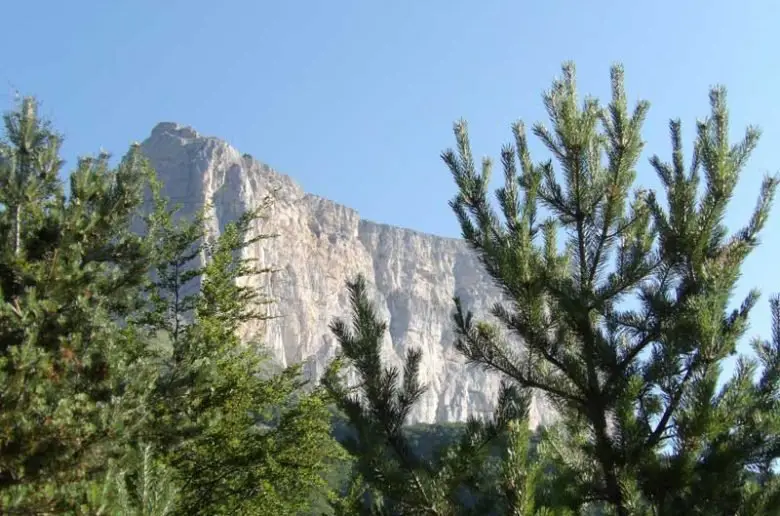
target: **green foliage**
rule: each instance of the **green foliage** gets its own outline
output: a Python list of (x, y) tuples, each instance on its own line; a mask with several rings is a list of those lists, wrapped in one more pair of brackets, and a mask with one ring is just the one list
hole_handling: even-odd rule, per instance
[[(325, 475), (333, 461), (340, 459), (340, 449), (330, 434), (330, 413), (323, 388), (306, 389), (297, 367), (270, 374), (258, 347), (240, 341), (237, 332), (242, 323), (264, 318), (264, 298), (241, 282), (248, 276), (265, 272), (241, 257), (242, 248), (267, 234), (247, 239), (260, 217), (256, 211), (227, 226), (217, 239), (205, 234), (202, 216), (189, 221), (175, 219), (176, 209), (169, 208), (137, 146), (113, 169), (106, 154), (80, 160), (70, 179), (70, 195), (65, 196), (58, 174), (60, 137), (37, 117), (34, 100), (25, 99), (19, 109), (6, 116), (6, 137), (0, 148), (0, 417), (0, 512), (22, 514), (299, 514), (307, 511), (316, 498), (329, 496)], [(151, 193), (151, 212), (142, 212)]]
[[(503, 386), (495, 415), (491, 421), (470, 420), (452, 443), (414, 452), (409, 432), (404, 427), (409, 411), (425, 390), (417, 381), (421, 354), (414, 349), (407, 354), (403, 372), (383, 364), (380, 351), (386, 325), (378, 320), (366, 294), (365, 279), (359, 277), (348, 285), (353, 313), (352, 327), (340, 319), (330, 326), (340, 343), (343, 354), (332, 363), (323, 382), (356, 433), (344, 445), (355, 458), (358, 473), (365, 481), (376, 514), (425, 514), (432, 515), (477, 514), (535, 514), (537, 471), (528, 463), (530, 435), (527, 420), (528, 396), (508, 383)], [(500, 455), (495, 476), (485, 475), (491, 444), (503, 436), (509, 444)], [(358, 387), (349, 388), (341, 374), (345, 366), (352, 366), (358, 377)]]
[(64, 512), (77, 507), (85, 491), (116, 450), (120, 432), (133, 421), (133, 400), (125, 395), (126, 378), (138, 378), (134, 358), (139, 346), (132, 331), (120, 324), (123, 317), (137, 309), (148, 270), (148, 247), (144, 239), (130, 230), (131, 215), (140, 201), (149, 172), (134, 147), (115, 169), (110, 169), (107, 155), (82, 159), (71, 177), (70, 195), (66, 198), (58, 174), (62, 163), (58, 156), (61, 139), (38, 115), (34, 99), (24, 99), (17, 111), (5, 115), (5, 137), (0, 146), (0, 362), (0, 506), (3, 512)]
[(245, 277), (268, 272), (242, 257), (241, 250), (267, 234), (246, 238), (259, 219), (261, 207), (226, 226), (218, 238), (209, 238), (201, 217), (175, 222), (170, 211), (158, 209), (149, 221), (154, 240), (159, 243), (158, 254), (162, 257), (150, 297), (154, 309), (147, 314), (146, 323), (167, 337), (169, 350), (163, 357), (164, 366), (151, 396), (149, 438), (156, 443), (175, 472), (181, 492), (176, 514), (297, 514), (307, 509), (315, 494), (328, 491), (324, 476), (331, 460), (339, 456), (339, 449), (330, 434), (330, 415), (322, 388), (305, 393), (298, 366), (270, 376), (264, 373), (261, 354), (255, 346), (240, 341), (238, 331), (241, 324), (265, 318), (263, 308), (267, 301), (255, 290), (240, 283)]
[(405, 426), (402, 431), (406, 436), (412, 452), (423, 460), (433, 460), (436, 456), (441, 454), (445, 449), (458, 443), (462, 438), (467, 429), (466, 423), (442, 423), (440, 424), (418, 424)]
[[(759, 294), (752, 291), (734, 312), (728, 309), (743, 260), (756, 247), (779, 179), (765, 178), (755, 210), (746, 227), (730, 236), (722, 222), (741, 171), (758, 140), (759, 131), (749, 127), (742, 141), (731, 145), (724, 88), (711, 90), (711, 116), (698, 124), (691, 166), (684, 166), (680, 121), (671, 121), (672, 163), (653, 157), (651, 163), (665, 187), (665, 204), (653, 193), (632, 189), (643, 144), (640, 131), (649, 104), (640, 102), (629, 112), (620, 66), (612, 69), (612, 100), (605, 108), (591, 97), (579, 105), (573, 64), (564, 66), (563, 75), (543, 97), (552, 127), (536, 124), (532, 130), (552, 154), (560, 169), (557, 175), (552, 161), (532, 162), (522, 122), (513, 126), (515, 144), (502, 149), (505, 184), (495, 192), (500, 214), (487, 198), (492, 163), (486, 158), (479, 173), (472, 157), (465, 121), (454, 125), (458, 148), (442, 154), (460, 191), (451, 203), (464, 237), (511, 302), (494, 308), (492, 313), (510, 333), (526, 342), (523, 354), (486, 323), (478, 323), (457, 303), (458, 348), (468, 360), (499, 373), (523, 387), (540, 390), (555, 404), (564, 419), (556, 454), (564, 460), (560, 469), (576, 508), (592, 502), (615, 514), (731, 514), (752, 512), (758, 491), (768, 498), (762, 514), (776, 513), (776, 481), (770, 465), (778, 456), (779, 423), (777, 381), (780, 340), (755, 345), (759, 362), (741, 356), (736, 374), (719, 388), (722, 361), (734, 353)], [(762, 471), (759, 490), (751, 478), (754, 470)], [(569, 236), (561, 250), (556, 238), (561, 232)], [(539, 221), (542, 208), (550, 217)]]
[(176, 502), (177, 490), (173, 483), (171, 471), (154, 456), (151, 445), (141, 447), (140, 452), (125, 458), (124, 465), (126, 470), (122, 472), (114, 461), (110, 464), (103, 484), (94, 486), (89, 494), (86, 512), (100, 516), (166, 516), (172, 513)]

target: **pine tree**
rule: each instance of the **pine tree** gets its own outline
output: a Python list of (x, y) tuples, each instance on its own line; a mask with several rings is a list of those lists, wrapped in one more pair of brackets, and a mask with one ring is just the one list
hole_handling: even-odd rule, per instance
[(48, 123), (39, 119), (35, 98), (23, 98), (19, 110), (5, 114), (4, 119), (7, 140), (3, 147), (3, 155), (4, 167), (2, 180), (3, 202), (8, 212), (12, 253), (17, 256), (23, 251), (22, 230), (23, 223), (28, 222), (26, 215), (34, 202), (47, 198), (58, 191), (57, 173), (62, 163), (58, 157), (61, 137), (52, 131)]
[(330, 416), (322, 388), (307, 391), (296, 366), (276, 375), (264, 369), (258, 347), (240, 342), (236, 331), (241, 323), (262, 315), (260, 294), (238, 283), (241, 277), (259, 272), (240, 255), (256, 213), (250, 213), (225, 229), (217, 240), (206, 238), (202, 217), (177, 226), (173, 221), (175, 211), (160, 194), (160, 186), (137, 145), (112, 169), (109, 154), (79, 160), (66, 197), (60, 177), (59, 136), (38, 116), (34, 99), (25, 99), (19, 109), (5, 116), (6, 134), (0, 145), (0, 387), (0, 512), (7, 514), (177, 514), (299, 514), (319, 491), (326, 491), (323, 473), (339, 450), (330, 433)]
[(188, 220), (173, 220), (174, 210), (155, 209), (148, 222), (159, 245), (155, 284), (148, 298), (152, 306), (143, 323), (164, 336), (167, 343), (162, 370), (150, 399), (149, 424), (145, 439), (155, 443), (166, 464), (172, 468), (180, 491), (175, 514), (211, 514), (296, 515), (306, 510), (317, 493), (328, 491), (324, 479), (330, 460), (339, 456), (339, 448), (330, 434), (330, 414), (322, 388), (308, 389), (297, 365), (277, 373), (270, 371), (259, 347), (239, 340), (238, 330), (244, 322), (267, 318), (263, 307), (267, 302), (259, 291), (241, 283), (243, 278), (269, 272), (241, 255), (243, 248), (268, 235), (247, 236), (267, 206), (262, 206), (225, 227), (216, 239), (206, 233), (202, 214)]
[(70, 177), (70, 193), (66, 198), (59, 174), (63, 161), (58, 157), (62, 138), (38, 115), (35, 99), (25, 98), (18, 109), (5, 115), (5, 136), (0, 145), (0, 381), (0, 512), (40, 513), (76, 510), (117, 449), (117, 434), (132, 421), (132, 396), (126, 396), (126, 378), (132, 377), (139, 342), (121, 319), (138, 308), (148, 271), (148, 247), (143, 238), (129, 230), (133, 211), (139, 205), (149, 172), (135, 148), (112, 170), (108, 155), (82, 159)]
[[(684, 164), (680, 121), (671, 121), (672, 163), (653, 157), (650, 162), (664, 186), (664, 198), (640, 188), (631, 193), (642, 148), (641, 129), (649, 104), (641, 101), (629, 112), (621, 66), (612, 67), (612, 101), (604, 107), (591, 97), (578, 104), (574, 66), (568, 63), (543, 99), (552, 125), (535, 124), (533, 131), (555, 159), (535, 164), (530, 157), (523, 123), (513, 125), (515, 143), (501, 149), (505, 185), (496, 191), (497, 211), (488, 196), (492, 161), (485, 159), (479, 172), (471, 152), (466, 122), (455, 123), (456, 149), (442, 154), (459, 190), (451, 204), (466, 240), (509, 300), (491, 311), (505, 329), (526, 343), (521, 351), (485, 323), (475, 323), (460, 304), (457, 308), (458, 348), (468, 360), (500, 374), (521, 387), (538, 390), (554, 403), (564, 424), (559, 443), (573, 453), (559, 472), (576, 485), (569, 493), (619, 516), (647, 514), (773, 514), (779, 511), (777, 481), (771, 466), (779, 452), (778, 381), (780, 342), (777, 338), (754, 345), (759, 359), (741, 357), (735, 374), (720, 387), (723, 361), (735, 353), (759, 294), (753, 290), (734, 311), (729, 308), (742, 263), (758, 243), (758, 236), (767, 219), (778, 177), (765, 178), (755, 210), (745, 227), (729, 236), (723, 220), (740, 174), (757, 143), (760, 131), (751, 127), (737, 144), (730, 144), (725, 88), (711, 89), (711, 115), (699, 123), (690, 166)], [(557, 240), (561, 232), (568, 238), (562, 247)], [(772, 304), (777, 324), (777, 302)], [(541, 221), (542, 208), (549, 216)]]
[[(509, 384), (503, 386), (494, 417), (487, 422), (472, 417), (458, 443), (438, 450), (430, 461), (415, 453), (404, 430), (410, 410), (425, 391), (418, 378), (421, 351), (408, 351), (403, 370), (385, 365), (381, 357), (381, 346), (386, 324), (378, 319), (368, 298), (365, 279), (360, 276), (348, 285), (353, 314), (351, 326), (339, 318), (330, 325), (341, 346), (341, 354), (332, 364), (322, 382), (354, 428), (355, 436), (345, 444), (355, 458), (360, 478), (365, 479), (367, 491), (362, 495), (374, 504), (371, 514), (438, 515), (507, 515), (528, 516), (536, 514), (564, 515), (561, 511), (537, 507), (537, 480), (540, 473), (529, 461), (528, 397), (524, 391)], [(507, 445), (499, 452), (495, 475), (488, 474), (491, 455), (496, 443), (503, 438)], [(348, 366), (357, 373), (357, 386), (349, 387), (342, 374)], [(350, 507), (355, 510), (360, 492), (353, 487)]]

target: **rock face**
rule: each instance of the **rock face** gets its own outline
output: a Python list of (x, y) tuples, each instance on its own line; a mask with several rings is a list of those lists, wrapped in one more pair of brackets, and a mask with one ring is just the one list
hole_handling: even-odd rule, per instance
[[(438, 237), (361, 219), (355, 210), (304, 192), (289, 176), (281, 175), (218, 139), (199, 135), (193, 129), (171, 123), (159, 123), (141, 146), (164, 185), (164, 194), (182, 206), (182, 214), (187, 215), (207, 203), (211, 206), (207, 223), (216, 232), (245, 211), (258, 205), (272, 191), (274, 200), (268, 219), (261, 224), (260, 231), (278, 234), (277, 238), (258, 242), (245, 251), (263, 265), (280, 269), (273, 275), (248, 280), (265, 290), (277, 301), (271, 310), (282, 317), (262, 324), (251, 324), (243, 329), (244, 337), (260, 339), (282, 365), (304, 361), (306, 374), (318, 379), (338, 347), (327, 326), (334, 317), (350, 317), (345, 281), (361, 273), (366, 277), (377, 311), (389, 324), (382, 352), (390, 362), (398, 364), (410, 347), (422, 348), (421, 378), (429, 389), (411, 415), (409, 423), (462, 421), (471, 415), (483, 416), (491, 412), (501, 378), (465, 363), (453, 347), (454, 337), (451, 320), (453, 295), (459, 295), (476, 314), (482, 316), (499, 296), (474, 255), (461, 240)], [(547, 420), (551, 412), (539, 398), (531, 406), (531, 426)]]

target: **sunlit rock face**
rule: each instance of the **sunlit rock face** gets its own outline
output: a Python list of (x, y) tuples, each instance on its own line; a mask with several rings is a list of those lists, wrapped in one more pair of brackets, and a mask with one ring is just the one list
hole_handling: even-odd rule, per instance
[[(484, 416), (491, 413), (501, 378), (465, 363), (454, 348), (452, 324), (453, 296), (457, 295), (478, 315), (487, 314), (490, 306), (500, 297), (474, 255), (462, 241), (430, 235), (361, 219), (356, 211), (323, 198), (306, 193), (288, 176), (278, 173), (219, 139), (200, 135), (191, 128), (171, 123), (158, 124), (141, 147), (164, 184), (164, 194), (181, 205), (184, 216), (209, 204), (207, 223), (214, 233), (245, 211), (259, 205), (272, 191), (274, 200), (267, 219), (259, 224), (259, 232), (279, 234), (277, 238), (257, 242), (244, 251), (262, 265), (278, 268), (276, 274), (247, 280), (270, 294), (277, 302), (268, 309), (281, 317), (262, 324), (250, 323), (243, 328), (243, 338), (260, 340), (282, 366), (303, 361), (306, 374), (318, 379), (337, 350), (337, 344), (327, 327), (334, 317), (350, 317), (345, 281), (361, 273), (366, 277), (376, 309), (389, 326), (382, 350), (389, 362), (398, 365), (410, 348), (422, 348), (421, 379), (429, 388), (410, 416), (410, 423), (463, 421), (470, 415)], [(532, 426), (547, 421), (552, 412), (541, 399), (534, 399), (530, 412)]]

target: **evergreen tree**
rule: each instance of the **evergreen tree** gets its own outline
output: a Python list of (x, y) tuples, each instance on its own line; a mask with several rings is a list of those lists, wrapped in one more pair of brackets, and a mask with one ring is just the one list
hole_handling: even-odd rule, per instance
[[(740, 357), (735, 374), (719, 387), (723, 361), (736, 353), (736, 344), (746, 331), (749, 312), (759, 297), (753, 290), (735, 310), (728, 310), (742, 263), (758, 243), (758, 236), (767, 219), (778, 177), (765, 178), (753, 216), (742, 229), (730, 236), (722, 221), (741, 172), (758, 141), (759, 131), (751, 127), (737, 144), (730, 144), (725, 89), (716, 87), (710, 92), (711, 116), (699, 123), (690, 166), (684, 164), (680, 121), (671, 121), (672, 163), (654, 157), (650, 160), (664, 187), (665, 200), (650, 192), (632, 189), (643, 144), (640, 131), (649, 105), (641, 101), (629, 112), (620, 66), (612, 69), (612, 101), (604, 108), (592, 97), (579, 104), (573, 65), (564, 65), (562, 78), (543, 96), (552, 127), (536, 124), (532, 131), (552, 153), (554, 161), (532, 162), (522, 122), (513, 126), (515, 146), (505, 145), (501, 154), (505, 183), (496, 193), (498, 211), (489, 201), (490, 159), (485, 159), (479, 172), (471, 152), (466, 122), (455, 123), (457, 149), (442, 153), (459, 190), (451, 204), (466, 240), (510, 301), (492, 309), (502, 326), (526, 343), (521, 351), (486, 323), (477, 323), (457, 304), (458, 349), (470, 361), (497, 372), (521, 386), (543, 392), (556, 406), (564, 423), (558, 444), (572, 451), (559, 473), (575, 485), (569, 493), (617, 515), (666, 514), (776, 514), (780, 509), (773, 463), (779, 452), (778, 383), (780, 344), (777, 333), (778, 304), (774, 300), (775, 339), (754, 345), (758, 358)], [(567, 239), (561, 249), (556, 238), (563, 232)], [(543, 208), (550, 216), (540, 221)]]
[(126, 378), (134, 378), (139, 341), (120, 323), (125, 316), (138, 308), (148, 269), (150, 248), (143, 238), (129, 230), (132, 213), (139, 204), (149, 172), (135, 148), (112, 170), (108, 155), (82, 159), (70, 177), (70, 194), (66, 197), (58, 175), (62, 164), (58, 154), (62, 140), (38, 114), (35, 99), (25, 98), (17, 110), (5, 115), (5, 134), (0, 146), (0, 323), (0, 513), (70, 512), (79, 508), (89, 488), (105, 468), (106, 461), (119, 452), (116, 445), (123, 427), (132, 423), (132, 396), (126, 395)]
[[(494, 417), (489, 422), (471, 418), (458, 442), (436, 451), (431, 459), (414, 452), (404, 428), (410, 410), (425, 391), (418, 379), (421, 351), (408, 351), (402, 374), (397, 368), (385, 366), (381, 357), (381, 344), (387, 325), (378, 319), (367, 297), (364, 277), (348, 283), (353, 316), (351, 326), (339, 318), (330, 326), (341, 346), (341, 355), (332, 364), (322, 381), (353, 427), (356, 436), (346, 442), (346, 447), (356, 459), (360, 478), (365, 479), (367, 492), (362, 494), (354, 485), (349, 500), (353, 511), (359, 505), (371, 514), (436, 515), (503, 515), (566, 514), (562, 511), (541, 508), (537, 513), (537, 480), (540, 470), (529, 463), (528, 398), (524, 391), (508, 383), (503, 385)], [(490, 454), (499, 438), (504, 438), (505, 446), (499, 454), (495, 474), (488, 474)], [(358, 386), (349, 388), (341, 374), (347, 366), (357, 372)], [(367, 500), (373, 504), (373, 509), (365, 505)], [(343, 502), (339, 509), (345, 511)]]
[[(240, 342), (237, 333), (240, 324), (262, 315), (260, 294), (238, 284), (243, 276), (259, 273), (240, 253), (252, 241), (244, 238), (258, 215), (252, 212), (226, 228), (218, 239), (206, 239), (202, 217), (178, 225), (138, 145), (113, 169), (106, 154), (81, 160), (71, 176), (68, 196), (59, 178), (61, 138), (38, 116), (35, 101), (26, 98), (18, 109), (5, 116), (5, 137), (0, 144), (0, 435), (0, 512), (7, 514), (299, 514), (319, 491), (326, 491), (323, 473), (340, 451), (330, 435), (330, 417), (322, 388), (307, 391), (296, 366), (277, 374), (265, 370), (257, 347)], [(153, 203), (143, 205), (150, 192)]]
[(147, 440), (155, 442), (166, 463), (172, 467), (180, 490), (175, 514), (217, 514), (296, 515), (307, 509), (318, 492), (325, 496), (327, 488), (324, 478), (330, 460), (339, 456), (339, 447), (330, 434), (330, 414), (322, 388), (307, 390), (297, 365), (276, 373), (270, 372), (258, 346), (241, 342), (237, 333), (242, 323), (267, 318), (263, 307), (267, 302), (258, 290), (241, 284), (244, 277), (267, 273), (242, 256), (242, 249), (268, 234), (247, 238), (265, 205), (226, 226), (216, 240), (206, 233), (201, 214), (189, 220), (173, 221), (173, 210), (156, 209), (148, 224), (153, 231), (160, 259), (149, 300), (154, 308), (147, 313), (144, 324), (163, 335), (167, 343), (162, 370), (151, 396)]

